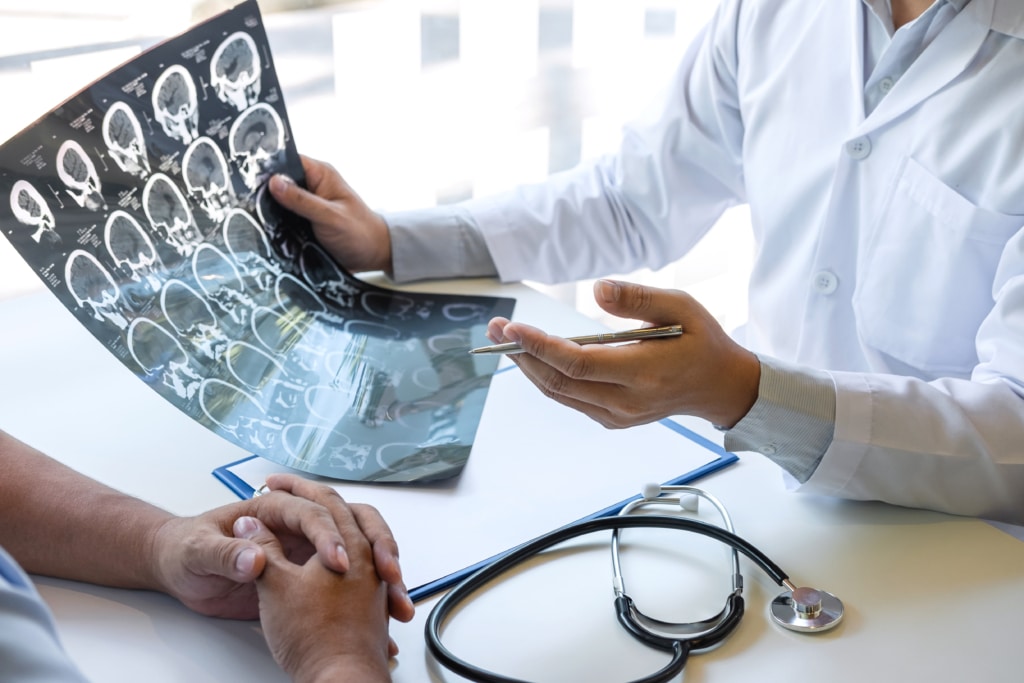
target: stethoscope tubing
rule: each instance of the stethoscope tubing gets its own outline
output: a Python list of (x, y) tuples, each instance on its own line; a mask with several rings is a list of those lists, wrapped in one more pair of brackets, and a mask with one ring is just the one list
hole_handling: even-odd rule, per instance
[[(510, 678), (474, 666), (454, 655), (441, 641), (440, 633), (447, 618), (470, 594), (506, 571), (544, 550), (563, 542), (598, 531), (632, 528), (666, 528), (693, 532), (719, 541), (739, 551), (755, 563), (781, 587), (789, 579), (785, 572), (761, 551), (743, 538), (721, 527), (692, 519), (656, 514), (639, 516), (616, 516), (588, 519), (564, 526), (512, 549), (455, 586), (439, 600), (428, 616), (424, 629), (428, 651), (443, 665), (454, 673), (473, 680), (497, 683), (528, 683), (519, 679)], [(672, 661), (661, 670), (633, 683), (662, 683), (669, 680), (683, 670), (690, 648), (687, 644), (671, 641)]]

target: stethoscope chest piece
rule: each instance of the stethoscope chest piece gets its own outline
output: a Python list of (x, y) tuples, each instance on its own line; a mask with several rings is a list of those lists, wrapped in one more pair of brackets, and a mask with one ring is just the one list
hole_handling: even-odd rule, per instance
[(799, 587), (781, 594), (772, 601), (770, 608), (772, 619), (778, 624), (790, 630), (801, 632), (819, 632), (828, 630), (839, 624), (843, 617), (844, 611), (843, 603), (835, 596), (827, 592), (805, 587)]

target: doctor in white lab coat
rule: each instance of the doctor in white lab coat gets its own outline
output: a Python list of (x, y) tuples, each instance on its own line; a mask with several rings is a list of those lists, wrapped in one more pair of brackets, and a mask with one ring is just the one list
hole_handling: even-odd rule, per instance
[(685, 336), (619, 347), (581, 347), (518, 322), (493, 321), (492, 337), (518, 341), (529, 351), (516, 360), (544, 393), (616, 428), (678, 414), (703, 416), (725, 429), (727, 448), (763, 452), (790, 473), (801, 490), (1024, 523), (1024, 2), (1005, 0), (724, 0), (712, 21), (689, 49), (662, 101), (626, 129), (620, 152), (504, 195), (426, 210), (381, 216), (369, 210), (331, 168), (307, 159), (309, 193), (277, 176), (270, 189), (284, 205), (312, 219), (319, 239), (351, 270), (385, 269), (398, 280), (496, 274), (504, 280), (568, 281), (672, 263), (694, 246), (727, 207), (746, 202), (750, 208), (757, 247), (749, 294), (749, 322), (730, 340), (699, 305), (681, 293), (606, 282), (595, 287), (599, 303), (612, 313), (657, 324), (684, 322)]

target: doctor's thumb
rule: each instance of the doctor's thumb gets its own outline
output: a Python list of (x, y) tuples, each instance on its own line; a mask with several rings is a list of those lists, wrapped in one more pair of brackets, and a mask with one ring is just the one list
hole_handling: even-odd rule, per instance
[(615, 280), (601, 279), (594, 283), (594, 299), (603, 310), (618, 317), (644, 321), (655, 325), (679, 323), (681, 297), (688, 297), (684, 293)]

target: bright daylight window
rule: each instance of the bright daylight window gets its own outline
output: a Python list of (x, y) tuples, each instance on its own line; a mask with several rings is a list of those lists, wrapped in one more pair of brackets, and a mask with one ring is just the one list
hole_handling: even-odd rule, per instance
[[(302, 152), (331, 161), (373, 206), (384, 209), (411, 208), (487, 194), (567, 168), (581, 159), (614, 149), (622, 122), (635, 113), (668, 78), (686, 44), (715, 9), (713, 0), (261, 0), (260, 4), (298, 148)], [(0, 87), (14, 96), (0, 112), (0, 138), (6, 139), (108, 70), (148, 46), (233, 3), (222, 0), (166, 0), (157, 4), (130, 0), (35, 0), (30, 3), (0, 0)], [(691, 291), (730, 329), (746, 319), (745, 291), (751, 255), (748, 218), (738, 209), (687, 258), (660, 271), (622, 274), (632, 279)], [(40, 289), (40, 282), (4, 240), (0, 240), (0, 298)], [(600, 314), (591, 301), (589, 281), (547, 289), (591, 316)]]

